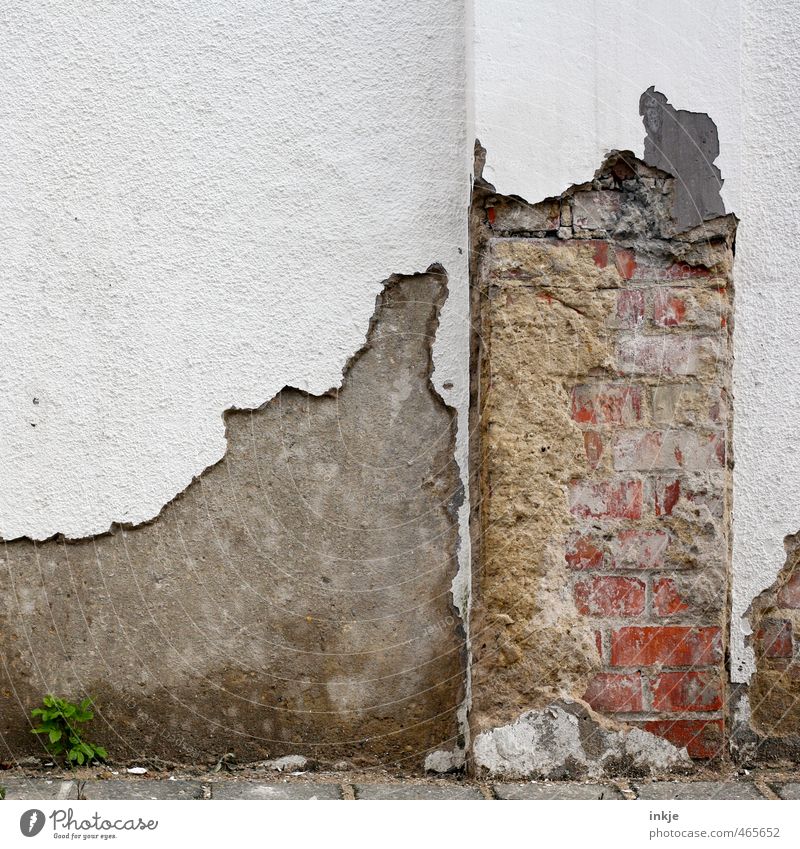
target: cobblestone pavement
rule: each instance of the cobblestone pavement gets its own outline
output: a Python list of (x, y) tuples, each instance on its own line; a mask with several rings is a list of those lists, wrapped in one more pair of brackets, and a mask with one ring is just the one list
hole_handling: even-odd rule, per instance
[(419, 779), (371, 781), (319, 773), (312, 776), (247, 778), (220, 776), (195, 778), (163, 777), (99, 777), (73, 778), (28, 776), (12, 771), (0, 774), (0, 789), (4, 788), (6, 800), (135, 800), (139, 799), (234, 800), (398, 800), (411, 799), (434, 800), (621, 800), (721, 799), (740, 800), (765, 799), (800, 799), (800, 774), (752, 775), (728, 780), (620, 781), (603, 783), (543, 782), (491, 783), (447, 779), (423, 780)]

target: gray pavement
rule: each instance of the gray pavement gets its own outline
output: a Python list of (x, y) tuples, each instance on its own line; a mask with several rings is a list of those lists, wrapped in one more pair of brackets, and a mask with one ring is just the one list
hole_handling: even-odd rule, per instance
[(257, 780), (218, 777), (187, 780), (142, 778), (90, 779), (83, 781), (0, 774), (0, 788), (5, 788), (5, 798), (9, 800), (109, 800), (126, 799), (311, 800), (620, 800), (721, 799), (744, 800), (768, 798), (794, 800), (800, 799), (800, 781), (768, 779), (757, 783), (751, 780), (709, 781), (604, 782), (586, 783), (533, 782), (483, 783), (447, 779), (426, 781), (415, 780), (390, 782), (343, 781), (341, 776), (282, 779), (278, 776)]

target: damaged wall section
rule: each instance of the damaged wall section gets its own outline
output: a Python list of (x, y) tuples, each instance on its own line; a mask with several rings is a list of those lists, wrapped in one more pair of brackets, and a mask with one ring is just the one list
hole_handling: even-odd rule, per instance
[[(731, 310), (734, 216), (723, 216), (681, 232), (673, 218), (674, 178), (626, 153), (611, 155), (591, 182), (536, 205), (498, 194), (478, 179), (473, 205), (478, 420), (480, 447), (475, 471), (481, 493), (472, 513), (480, 555), (474, 571), (473, 669), (473, 728), (476, 766), (492, 768), (484, 756), (495, 729), (558, 699), (584, 700), (584, 706), (666, 739), (699, 759), (721, 755), (725, 712), (725, 634), (729, 555)], [(655, 770), (664, 760), (654, 756), (649, 760)], [(535, 768), (519, 764), (520, 775)]]
[(155, 521), (81, 541), (14, 542), (4, 545), (0, 574), (0, 727), (4, 750), (17, 756), (42, 753), (30, 730), (29, 712), (46, 692), (97, 699), (98, 716), (93, 733), (117, 761), (136, 756), (199, 762), (232, 752), (243, 761), (298, 752), (322, 763), (393, 764), (407, 770), (420, 769), (428, 752), (463, 747), (457, 716), (464, 694), (464, 634), (449, 591), (457, 568), (457, 512), (463, 496), (455, 458), (456, 416), (433, 389), (431, 350), (447, 288), (442, 273), (393, 279), (380, 294), (366, 345), (349, 363), (341, 388), (319, 398), (288, 388), (259, 410), (227, 414), (228, 454), (166, 507)]

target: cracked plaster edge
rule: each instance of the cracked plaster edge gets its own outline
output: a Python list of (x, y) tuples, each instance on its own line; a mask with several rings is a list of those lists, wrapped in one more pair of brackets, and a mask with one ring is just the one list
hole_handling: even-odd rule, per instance
[(311, 398), (336, 397), (341, 390), (346, 376), (356, 361), (370, 348), (383, 298), (389, 287), (401, 280), (426, 275), (437, 275), (442, 279), (443, 292), (430, 323), (435, 329), (428, 345), (428, 386), (435, 397), (453, 416), (455, 424), (454, 459), (458, 468), (460, 501), (454, 516), (457, 534), (455, 555), (458, 566), (451, 582), (451, 601), (464, 636), (464, 679), (465, 695), (456, 712), (457, 738), (452, 750), (436, 750), (427, 754), (424, 761), (424, 770), (443, 773), (463, 769), (470, 744), (468, 715), (471, 702), (471, 652), (469, 634), (471, 603), (471, 551), (469, 530), (468, 423), (468, 379), (465, 403), (457, 398), (448, 400), (450, 393), (444, 384), (448, 383), (436, 374), (441, 356), (437, 356), (437, 343), (441, 342), (441, 318), (445, 305), (452, 296), (451, 277), (443, 263), (435, 261), (422, 271), (391, 274), (382, 280), (375, 298), (374, 306), (363, 341), (344, 363), (338, 383), (318, 393), (287, 384), (256, 406), (231, 405), (220, 412), (224, 427), (223, 449), (219, 457), (197, 473), (150, 517), (138, 522), (112, 521), (105, 530), (85, 535), (71, 536), (60, 531), (40, 540), (27, 535), (0, 539), (0, 544), (27, 542), (34, 545), (51, 542), (69, 545), (144, 527), (156, 523), (167, 508), (180, 499), (227, 456), (229, 447), (227, 418), (230, 413), (256, 412), (265, 408), (284, 392), (295, 391)]

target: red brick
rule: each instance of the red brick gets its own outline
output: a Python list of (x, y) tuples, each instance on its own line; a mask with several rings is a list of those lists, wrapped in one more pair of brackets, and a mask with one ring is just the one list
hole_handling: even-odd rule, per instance
[(769, 658), (791, 658), (793, 653), (793, 635), (791, 622), (787, 620), (763, 620), (757, 633), (757, 641), (759, 652)]
[(685, 611), (689, 609), (689, 605), (679, 593), (673, 580), (669, 578), (663, 578), (654, 582), (653, 587), (653, 597), (652, 601), (654, 613), (658, 616), (663, 617), (675, 615)]
[(666, 532), (649, 530), (642, 531), (632, 530), (621, 531), (609, 544), (611, 568), (657, 569), (663, 566), (665, 554), (669, 544), (669, 536)]
[(577, 609), (583, 615), (603, 617), (619, 617), (638, 616), (644, 611), (645, 601), (645, 586), (643, 582), (635, 578), (615, 576), (597, 576), (576, 581), (574, 595)]
[(645, 297), (642, 289), (627, 289), (618, 291), (617, 297), (615, 326), (629, 329), (633, 329), (643, 323), (645, 312)]
[(664, 479), (658, 479), (655, 483), (655, 512), (657, 516), (671, 515), (674, 507), (680, 498), (681, 490), (681, 483), (679, 479), (670, 480)]
[(643, 710), (643, 701), (641, 676), (637, 674), (625, 674), (601, 673), (594, 676), (583, 697), (596, 711), (613, 713), (622, 712), (637, 712)]
[(635, 336), (619, 340), (617, 348), (617, 360), (620, 371), (625, 374), (633, 374), (667, 376), (691, 376), (699, 374), (702, 368), (703, 352), (711, 346), (709, 340), (703, 338), (671, 335)]
[(641, 280), (682, 280), (696, 278), (709, 278), (712, 272), (705, 266), (692, 266), (684, 262), (677, 262), (666, 265), (649, 265), (640, 261), (636, 263), (630, 279)]
[(608, 264), (608, 258), (609, 246), (608, 242), (602, 241), (592, 241), (588, 243), (594, 245), (594, 261), (597, 266), (601, 268), (606, 268)]
[(654, 298), (654, 308), (653, 319), (655, 324), (665, 327), (680, 326), (684, 321), (686, 316), (687, 308), (685, 300), (681, 297), (671, 292), (662, 290), (655, 293)]
[(619, 471), (662, 469), (680, 469), (699, 471), (721, 468), (724, 464), (725, 442), (723, 435), (716, 432), (701, 433), (691, 429), (672, 429), (665, 431), (631, 431), (618, 434), (614, 446), (614, 468)]
[(708, 278), (712, 272), (704, 266), (693, 266), (683, 262), (678, 262), (670, 264), (664, 271), (663, 277), (671, 279)]
[(779, 607), (796, 609), (800, 608), (800, 570), (793, 573), (785, 584), (779, 590), (777, 596), (777, 603)]
[(653, 706), (656, 711), (663, 712), (700, 711), (719, 711), (723, 705), (721, 679), (718, 671), (708, 672), (666, 672), (657, 676), (653, 688)]
[(663, 665), (684, 667), (712, 665), (722, 660), (722, 643), (721, 632), (718, 627), (646, 626), (642, 627), (623, 627), (611, 633), (611, 663), (615, 666)]
[(572, 416), (575, 421), (583, 424), (604, 425), (632, 425), (641, 419), (641, 387), (619, 384), (586, 384), (572, 388)]
[(569, 567), (574, 570), (588, 570), (602, 567), (604, 559), (604, 552), (602, 540), (593, 536), (576, 533), (567, 538), (565, 558)]
[(723, 731), (724, 727), (722, 720), (657, 720), (644, 723), (645, 730), (668, 740), (677, 746), (687, 748), (689, 755), (694, 758), (703, 759), (709, 759), (721, 755), (724, 741)]
[(637, 264), (633, 250), (622, 248), (615, 248), (615, 265), (619, 273), (625, 280), (629, 280), (633, 278), (637, 268)]
[(594, 481), (578, 481), (571, 482), (569, 496), (570, 510), (573, 515), (582, 518), (615, 519), (641, 519), (643, 486), (641, 481), (633, 480), (592, 482)]
[(587, 431), (583, 433), (585, 452), (590, 469), (595, 469), (599, 463), (603, 453), (603, 441), (601, 435), (594, 431)]

